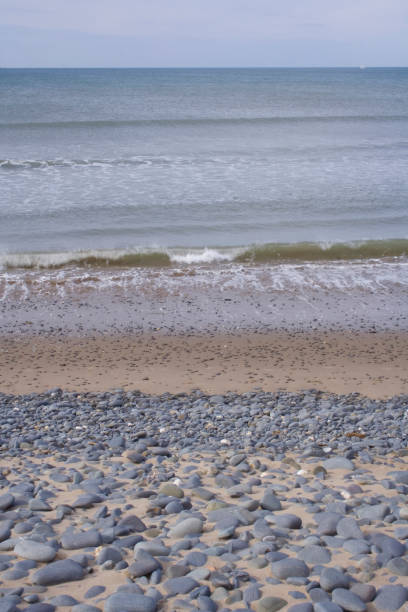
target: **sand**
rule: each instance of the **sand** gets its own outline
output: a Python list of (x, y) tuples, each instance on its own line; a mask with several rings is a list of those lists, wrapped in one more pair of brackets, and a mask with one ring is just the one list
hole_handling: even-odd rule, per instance
[(52, 336), (11, 334), (0, 336), (0, 391), (15, 394), (38, 392), (55, 387), (79, 391), (102, 391), (116, 388), (137, 389), (147, 393), (184, 392), (197, 388), (209, 393), (244, 392), (259, 387), (266, 391), (285, 390), (296, 391), (313, 388), (338, 393), (357, 392), (372, 398), (384, 398), (408, 392), (408, 332), (351, 332), (288, 332), (176, 335), (166, 335), (159, 331), (140, 335), (104, 334), (90, 336), (56, 335)]

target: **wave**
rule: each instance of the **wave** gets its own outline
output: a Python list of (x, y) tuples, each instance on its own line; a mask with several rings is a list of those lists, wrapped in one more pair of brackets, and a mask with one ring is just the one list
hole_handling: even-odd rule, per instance
[(67, 267), (104, 268), (168, 267), (174, 265), (187, 266), (229, 263), (246, 264), (262, 264), (288, 262), (322, 262), (396, 258), (408, 255), (408, 239), (395, 239), (391, 240), (371, 240), (358, 242), (326, 244), (306, 242), (288, 244), (282, 243), (273, 243), (243, 247), (143, 249), (86, 250), (78, 251), (34, 253), (11, 253), (0, 255), (0, 269), (6, 270), (19, 269), (59, 269)]
[(399, 257), (408, 255), (408, 239), (393, 239), (389, 240), (374, 240), (340, 243), (323, 244), (319, 243), (305, 242), (290, 244), (273, 244), (257, 245), (249, 248), (235, 257), (236, 261), (241, 262), (265, 263), (286, 260), (309, 261), (329, 261)]
[(61, 159), (39, 160), (32, 160), (0, 159), (0, 169), (9, 170), (34, 169), (59, 168), (69, 168), (87, 166), (95, 167), (114, 166), (132, 166), (151, 165), (155, 163), (163, 164), (170, 163), (171, 159), (160, 157), (154, 158), (140, 157), (136, 158), (102, 159)]
[(332, 122), (365, 121), (408, 121), (408, 115), (296, 115), (292, 116), (239, 117), (187, 117), (183, 118), (131, 119), (105, 120), (89, 120), (41, 121), (0, 123), (0, 129), (27, 128), (89, 128), (124, 127), (161, 126), (193, 125), (246, 124), (270, 124)]
[[(136, 155), (131, 157), (113, 158), (79, 158), (67, 159), (63, 158), (49, 159), (0, 159), (0, 170), (11, 170), (40, 169), (90, 167), (96, 168), (105, 167), (115, 167), (164, 166), (202, 164), (227, 164), (243, 162), (247, 163), (248, 159), (240, 155), (226, 155), (221, 156), (204, 156), (190, 157), (174, 156), (170, 157), (162, 156), (152, 156)], [(295, 150), (291, 147), (274, 147), (274, 154), (316, 154), (322, 155), (322, 152), (331, 153), (353, 153), (361, 151), (387, 150), (399, 148), (406, 149), (408, 145), (405, 140), (382, 143), (360, 143), (349, 145), (321, 145), (317, 148), (312, 146), (298, 146)], [(268, 162), (268, 158), (262, 157), (255, 161)]]

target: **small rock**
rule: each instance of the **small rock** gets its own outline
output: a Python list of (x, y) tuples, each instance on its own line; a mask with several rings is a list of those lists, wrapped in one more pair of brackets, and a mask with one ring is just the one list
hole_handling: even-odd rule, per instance
[(156, 612), (157, 607), (157, 603), (153, 598), (137, 593), (118, 592), (118, 591), (106, 599), (104, 606), (104, 612)]
[(203, 523), (200, 519), (193, 517), (182, 520), (182, 521), (171, 528), (169, 536), (173, 537), (180, 538), (193, 534), (201, 534), (203, 529)]
[(343, 588), (335, 588), (332, 594), (332, 601), (340, 606), (345, 610), (352, 612), (364, 612), (366, 609), (366, 604), (359, 598), (357, 594), (347, 589)]
[(53, 561), (57, 553), (57, 550), (51, 546), (32, 540), (28, 540), (20, 539), (14, 547), (14, 552), (21, 557), (39, 562), (43, 562), (47, 563)]
[(279, 561), (275, 562), (271, 564), (271, 570), (274, 575), (278, 578), (284, 580), (290, 577), (299, 576), (304, 577), (308, 577), (310, 572), (308, 567), (304, 561), (299, 559), (290, 558), (286, 558)]
[(170, 595), (174, 595), (185, 594), (200, 586), (198, 582), (190, 577), (185, 576), (178, 578), (173, 578), (166, 581), (163, 585), (165, 589)]
[(66, 560), (55, 561), (37, 571), (33, 577), (33, 583), (39, 585), (48, 586), (82, 579), (84, 575), (84, 568), (78, 563), (69, 559), (64, 559)]
[(406, 588), (400, 585), (386, 585), (379, 589), (376, 597), (373, 602), (377, 609), (383, 612), (394, 612), (400, 608), (407, 600), (408, 592)]
[(258, 602), (257, 607), (257, 612), (276, 612), (282, 608), (287, 605), (287, 601), (281, 598), (277, 597), (270, 596), (262, 599)]

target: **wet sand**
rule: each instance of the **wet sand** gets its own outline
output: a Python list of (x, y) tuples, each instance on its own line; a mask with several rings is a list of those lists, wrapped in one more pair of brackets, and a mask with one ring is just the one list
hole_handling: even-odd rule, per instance
[(207, 393), (244, 392), (258, 387), (268, 391), (283, 390), (296, 391), (313, 388), (336, 393), (357, 392), (372, 398), (384, 398), (408, 392), (408, 332), (382, 332), (375, 333), (351, 331), (285, 332), (189, 335), (166, 335), (160, 332), (137, 335), (54, 336), (4, 335), (0, 337), (0, 388), (1, 392), (18, 394), (37, 392), (56, 387), (79, 391), (102, 391), (117, 388), (136, 389), (153, 394), (187, 392), (198, 387)]

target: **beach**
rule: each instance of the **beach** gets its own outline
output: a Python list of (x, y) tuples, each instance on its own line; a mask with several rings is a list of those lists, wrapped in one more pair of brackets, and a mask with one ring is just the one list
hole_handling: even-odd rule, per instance
[(71, 391), (109, 391), (119, 388), (127, 390), (138, 389), (146, 393), (179, 393), (199, 389), (211, 394), (225, 393), (231, 391), (242, 393), (258, 388), (268, 391), (288, 390), (297, 391), (313, 388), (344, 395), (352, 391), (373, 398), (385, 398), (408, 392), (408, 332), (284, 332), (195, 335), (166, 335), (159, 332), (134, 336), (51, 337), (29, 336), (21, 338), (7, 337), (0, 338), (0, 387), (3, 392), (17, 394), (40, 392), (48, 388), (58, 387)]
[[(97, 612), (211, 610), (326, 612), (346, 610), (392, 612), (408, 602), (408, 564), (406, 558), (408, 479), (407, 454), (408, 359), (404, 291), (396, 286), (367, 294), (367, 288), (326, 289), (316, 285), (284, 291), (266, 286), (269, 269), (257, 270), (255, 287), (252, 268), (218, 271), (225, 283), (213, 283), (216, 271), (167, 270), (143, 271), (144, 278), (161, 279), (136, 289), (123, 282), (120, 270), (109, 271), (110, 278), (122, 279), (103, 291), (86, 283), (77, 292), (71, 278), (53, 284), (57, 272), (20, 272), (20, 284), (4, 279), (0, 344), (0, 434), (2, 490), (0, 523), (1, 603), (8, 610)], [(106, 283), (106, 273), (97, 269), (85, 273)], [(42, 292), (33, 293), (34, 277), (42, 276)], [(227, 283), (234, 275), (253, 284)]]
[(0, 110), (0, 583), (0, 612), (101, 612), (245, 612), (405, 612), (408, 602), (408, 238), (406, 158), (408, 131), (406, 69), (315, 69), (282, 69), (0, 70), (0, 91), (6, 103)]
[(398, 610), (408, 599), (406, 545), (408, 531), (406, 423), (407, 394), (383, 401), (369, 400), (355, 393), (340, 396), (314, 391), (300, 393), (251, 391), (243, 394), (207, 395), (202, 392), (152, 395), (129, 391), (90, 393), (55, 390), (21, 396), (1, 395), (0, 445), (2, 454), (1, 537), (2, 605), (8, 609), (50, 610), (69, 608), (78, 612), (141, 610), (275, 610), (287, 608), (293, 612), (331, 609)]

